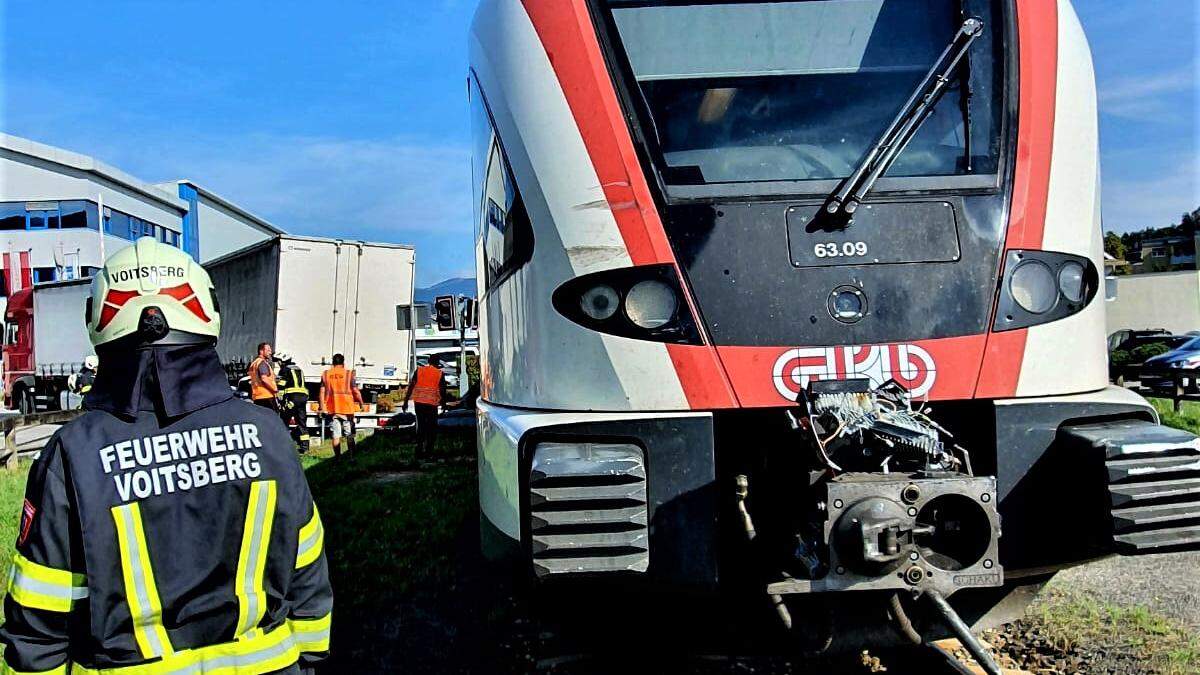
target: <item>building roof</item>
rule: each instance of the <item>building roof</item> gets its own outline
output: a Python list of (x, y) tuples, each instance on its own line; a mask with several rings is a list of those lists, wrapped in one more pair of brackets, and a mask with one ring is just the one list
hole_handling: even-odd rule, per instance
[(92, 157), (69, 151), (8, 134), (0, 133), (0, 149), (34, 158), (46, 162), (86, 173), (124, 188), (181, 213), (186, 213), (190, 207), (186, 201), (160, 187), (150, 184)]
[(286, 231), (263, 218), (252, 213), (223, 197), (189, 179), (180, 179), (159, 184), (158, 186), (186, 184), (195, 189), (200, 197), (217, 204), (240, 217), (265, 230), (272, 235), (286, 234)]

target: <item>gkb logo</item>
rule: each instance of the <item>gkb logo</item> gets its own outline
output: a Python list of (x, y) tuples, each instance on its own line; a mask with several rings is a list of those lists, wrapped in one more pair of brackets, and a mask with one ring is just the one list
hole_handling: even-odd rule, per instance
[(933, 358), (924, 348), (912, 344), (882, 345), (796, 348), (786, 351), (774, 362), (773, 379), (778, 393), (789, 401), (794, 401), (799, 391), (807, 387), (810, 381), (819, 380), (869, 378), (876, 387), (892, 379), (909, 389), (913, 397), (922, 397), (930, 392), (936, 380), (936, 366)]

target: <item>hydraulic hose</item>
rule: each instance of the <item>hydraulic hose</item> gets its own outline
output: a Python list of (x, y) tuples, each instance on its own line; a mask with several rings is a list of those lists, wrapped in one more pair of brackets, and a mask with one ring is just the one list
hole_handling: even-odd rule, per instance
[(925, 641), (921, 634), (916, 630), (901, 603), (901, 593), (898, 591), (892, 594), (889, 600), (889, 606), (894, 625), (903, 636), (914, 644), (919, 645), (924, 643)]

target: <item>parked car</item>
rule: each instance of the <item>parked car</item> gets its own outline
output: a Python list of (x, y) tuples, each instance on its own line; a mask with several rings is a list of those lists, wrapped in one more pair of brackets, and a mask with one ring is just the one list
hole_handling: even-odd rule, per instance
[(1194, 393), (1200, 392), (1200, 354), (1200, 336), (1188, 336), (1187, 340), (1169, 351), (1146, 359), (1141, 367), (1140, 382), (1143, 387), (1159, 390), (1170, 390), (1174, 388), (1175, 377), (1180, 377), (1180, 383), (1187, 392)]
[(1140, 380), (1142, 364), (1148, 359), (1170, 351), (1191, 340), (1192, 336), (1177, 336), (1158, 330), (1127, 330), (1117, 332), (1109, 336), (1109, 358), (1110, 380), (1123, 386), (1127, 381)]

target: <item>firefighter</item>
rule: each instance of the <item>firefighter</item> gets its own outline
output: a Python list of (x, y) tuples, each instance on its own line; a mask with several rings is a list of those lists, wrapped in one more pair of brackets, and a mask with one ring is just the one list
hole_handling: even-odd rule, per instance
[(309, 395), (302, 370), (295, 364), (293, 359), (283, 353), (276, 357), (279, 364), (280, 415), (285, 424), (289, 427), (300, 453), (308, 452), (310, 439), (307, 427), (307, 409)]
[(348, 452), (354, 449), (354, 415), (364, 401), (357, 386), (354, 371), (346, 369), (344, 355), (339, 353), (332, 356), (332, 367), (326, 370), (322, 375), (319, 397), (320, 414), (330, 417), (330, 433), (335, 456), (341, 456), (341, 441), (344, 436), (349, 444)]
[(87, 355), (79, 372), (71, 374), (67, 380), (67, 387), (62, 404), (65, 409), (76, 409), (80, 407), (84, 398), (93, 386), (98, 365), (98, 358), (94, 355)]
[(256, 404), (279, 412), (277, 397), (279, 392), (272, 361), (273, 348), (269, 342), (263, 342), (258, 345), (258, 355), (251, 363), (248, 370), (248, 374), (251, 386), (251, 399)]
[(277, 415), (234, 398), (215, 350), (220, 318), (208, 274), (181, 250), (144, 238), (112, 255), (94, 279), (85, 314), (90, 337), (105, 365), (85, 403), (88, 412), (58, 430), (30, 470), (4, 608), (5, 622), (0, 633), (4, 673), (115, 675), (153, 673), (301, 673), (327, 655), (332, 602), (320, 518), (287, 433)]
[(418, 368), (406, 391), (402, 409), (407, 411), (410, 400), (414, 403), (417, 426), (417, 439), (414, 459), (419, 462), (432, 457), (437, 436), (439, 406), (447, 399), (447, 387), (444, 373), (440, 370), (441, 362), (437, 354), (429, 357), (428, 364)]
[(97, 356), (93, 355), (88, 355), (85, 359), (82, 367), (79, 372), (71, 375), (68, 379), (68, 387), (72, 393), (82, 396), (86, 395), (91, 389), (94, 383), (99, 362)]

